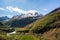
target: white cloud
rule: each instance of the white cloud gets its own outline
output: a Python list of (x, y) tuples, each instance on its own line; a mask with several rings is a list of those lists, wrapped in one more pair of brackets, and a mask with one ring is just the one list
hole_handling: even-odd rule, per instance
[(8, 6), (7, 8), (6, 6), (6, 9), (12, 12), (17, 12), (21, 14), (21, 13), (24, 14), (32, 13), (33, 15), (36, 11), (37, 13), (37, 10), (33, 10), (25, 11), (19, 8), (15, 7)]
[(0, 10), (6, 10), (4, 8), (0, 7)]
[[(25, 17), (30, 16), (36, 16), (35, 13), (35, 12), (39, 12), (36, 10), (30, 10), (26, 11), (16, 7), (8, 6), (5, 8), (0, 7), (0, 10), (6, 10), (12, 12), (16, 12), (20, 14), (24, 14)], [(1, 15), (4, 16), (12, 17), (12, 15)]]
[(47, 11), (49, 10), (45, 8), (41, 10)]
[(24, 17), (26, 17), (29, 16), (27, 17), (32, 16), (38, 16), (34, 14), (36, 13), (34, 12), (39, 12), (36, 10), (32, 10), (26, 11), (16, 7), (9, 6), (5, 8), (7, 9), (7, 10), (11, 12), (16, 12), (20, 14), (24, 14)]
[(6, 9), (12, 12), (24, 13), (26, 12), (21, 9), (9, 6), (5, 8), (8, 8)]

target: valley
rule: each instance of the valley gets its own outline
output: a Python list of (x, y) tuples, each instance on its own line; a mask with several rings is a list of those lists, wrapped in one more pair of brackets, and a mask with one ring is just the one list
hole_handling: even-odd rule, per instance
[(19, 17), (21, 16), (16, 17), (18, 18), (14, 17), (12, 18), (8, 21), (6, 23), (0, 22), (0, 40), (60, 40), (60, 7), (59, 7), (55, 9), (51, 11), (51, 12), (44, 16), (38, 16), (40, 15), (33, 17), (29, 17), (20, 19)]

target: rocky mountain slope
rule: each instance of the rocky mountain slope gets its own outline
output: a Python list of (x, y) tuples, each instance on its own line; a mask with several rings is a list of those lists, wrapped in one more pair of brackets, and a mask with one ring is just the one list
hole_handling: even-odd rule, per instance
[(7, 22), (5, 24), (11, 27), (22, 27), (26, 26), (26, 25), (31, 23), (41, 18), (42, 16), (43, 18), (43, 15), (36, 12), (32, 13), (24, 14), (14, 16)]

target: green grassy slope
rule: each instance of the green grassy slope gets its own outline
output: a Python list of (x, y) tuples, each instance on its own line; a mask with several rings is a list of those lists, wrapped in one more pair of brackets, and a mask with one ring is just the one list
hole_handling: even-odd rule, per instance
[(60, 8), (58, 8), (54, 10), (39, 20), (36, 21), (32, 26), (31, 30), (33, 30), (35, 32), (42, 32), (40, 31), (41, 29), (43, 33), (43, 31), (48, 30), (51, 28), (54, 28), (58, 26), (59, 28), (60, 24)]

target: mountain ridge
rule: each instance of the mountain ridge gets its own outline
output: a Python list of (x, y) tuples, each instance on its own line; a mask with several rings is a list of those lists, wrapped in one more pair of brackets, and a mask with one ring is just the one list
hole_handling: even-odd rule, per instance
[[(35, 14), (31, 13), (34, 14), (30, 16), (26, 15), (28, 16), (24, 15), (18, 15), (14, 16), (7, 22), (5, 24), (11, 27), (21, 27), (26, 26), (26, 25), (31, 23), (41, 18), (42, 17), (44, 16), (42, 14), (34, 13)], [(34, 15), (35, 15), (35, 16), (34, 17)], [(25, 16), (26, 16), (26, 17), (25, 18)]]

